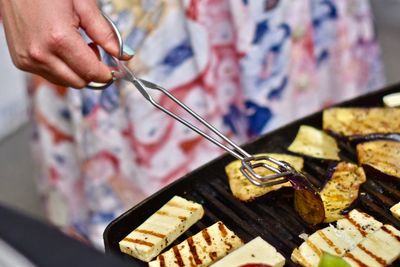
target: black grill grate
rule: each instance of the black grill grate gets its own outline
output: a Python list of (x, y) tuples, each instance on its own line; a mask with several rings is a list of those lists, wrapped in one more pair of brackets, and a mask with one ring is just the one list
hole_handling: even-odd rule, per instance
[[(286, 257), (286, 266), (297, 266), (289, 259), (293, 249), (301, 244), (303, 240), (299, 238), (299, 234), (304, 233), (310, 234), (326, 225), (311, 227), (304, 223), (294, 210), (293, 205), (293, 191), (289, 188), (285, 188), (262, 197), (250, 203), (243, 203), (232, 196), (223, 167), (233, 160), (230, 156), (224, 155), (182, 178), (144, 201), (121, 216), (109, 225), (104, 234), (106, 252), (118, 254), (130, 261), (133, 266), (147, 266), (147, 264), (125, 255), (119, 252), (118, 242), (139, 225), (173, 196), (179, 195), (202, 204), (205, 210), (205, 217), (193, 226), (173, 243), (174, 245), (219, 220), (223, 222), (246, 242), (259, 235), (271, 244)], [(379, 220), (385, 223), (390, 223), (400, 230), (400, 221), (396, 220), (390, 213), (389, 208), (400, 200), (400, 183), (393, 181), (380, 181), (369, 179), (361, 187), (360, 196), (351, 208), (358, 208), (372, 215)], [(305, 124), (322, 129), (321, 113), (317, 113), (273, 132), (262, 137), (245, 147), (250, 153), (271, 152), (288, 153), (286, 149), (294, 137), (300, 125)], [(315, 185), (321, 186), (326, 176), (326, 171), (330, 163), (313, 159), (305, 158), (304, 171)], [(394, 86), (344, 103), (340, 106), (380, 106), (382, 96), (400, 90), (400, 86)], [(342, 161), (356, 162), (356, 154), (353, 146), (343, 141), (339, 141)], [(392, 266), (400, 266), (399, 260)]]

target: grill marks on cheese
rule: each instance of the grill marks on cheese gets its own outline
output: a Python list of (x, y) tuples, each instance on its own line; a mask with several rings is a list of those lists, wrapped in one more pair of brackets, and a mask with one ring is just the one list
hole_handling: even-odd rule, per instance
[(395, 232), (397, 231), (392, 231), (396, 229), (394, 227), (390, 227), (390, 229), (388, 225), (384, 225), (382, 228), (382, 230), (389, 234), (393, 237), (396, 238), (400, 243), (400, 236)]
[[(135, 229), (134, 232), (137, 232), (152, 236), (157, 237), (162, 239), (166, 237), (164, 234), (158, 233), (154, 231), (148, 230), (139, 229)], [(126, 238), (122, 239), (125, 241), (138, 244), (147, 246), (151, 247), (155, 245), (154, 244), (146, 241), (144, 240), (138, 239), (134, 239), (126, 237)]]
[(202, 263), (202, 262), (198, 255), (197, 250), (192, 237), (189, 237), (187, 240), (189, 247), (191, 253), (196, 264), (198, 265)]
[(359, 224), (353, 219), (349, 217), (345, 218), (353, 225), (355, 226), (357, 230), (363, 237), (367, 236), (368, 232), (364, 230), (364, 225), (362, 226)]
[(310, 267), (317, 266), (322, 255), (323, 251), (342, 257), (353, 266), (386, 266), (390, 264), (400, 256), (400, 232), (391, 225), (384, 225), (369, 215), (353, 209), (345, 218), (339, 220), (336, 227), (330, 226), (320, 230), (311, 235), (300, 247), (295, 249), (292, 254), (292, 260), (300, 265)]
[(165, 236), (164, 234), (158, 233), (154, 231), (148, 230), (137, 229), (133, 231), (139, 232), (141, 233), (150, 235), (155, 236), (160, 238), (164, 238)]
[[(337, 223), (337, 227), (329, 226), (316, 232), (309, 237), (300, 247), (295, 249), (292, 254), (292, 260), (304, 266), (318, 266), (319, 261), (324, 251), (338, 256), (342, 256), (363, 239), (366, 235), (375, 231), (380, 228), (381, 228), (382, 224), (366, 214), (353, 209), (345, 218), (341, 219)], [(345, 237), (347, 238), (341, 238), (341, 236)]]
[(201, 231), (201, 232), (205, 241), (206, 241), (207, 245), (209, 245), (209, 247), (212, 243), (212, 241), (207, 229), (207, 228)]
[(125, 241), (138, 244), (147, 246), (152, 247), (154, 246), (154, 244), (140, 239), (136, 239), (128, 238), (127, 237), (123, 239)]
[(331, 108), (323, 112), (323, 129), (330, 131), (343, 136), (360, 136), (374, 134), (379, 134), (400, 133), (400, 108)]
[(208, 266), (212, 263), (221, 258), (244, 243), (239, 238), (221, 222), (218, 222), (213, 225), (203, 230), (167, 251), (157, 257), (157, 259), (149, 263), (150, 267), (171, 267), (176, 266), (180, 267), (191, 266)]
[(326, 235), (325, 235), (323, 231), (319, 231), (318, 233), (323, 240), (335, 251), (335, 253), (339, 255), (343, 253), (343, 250), (336, 246), (334, 242)]
[(180, 254), (180, 252), (177, 246), (175, 246), (172, 248), (176, 261), (176, 262), (179, 267), (183, 267), (184, 265), (182, 258)]
[[(357, 244), (357, 247), (364, 251), (367, 254), (375, 260), (382, 265), (386, 265), (386, 261), (380, 257), (376, 255), (370, 251), (365, 247), (361, 244)], [(354, 259), (354, 256), (353, 257)]]
[(159, 254), (162, 250), (176, 239), (180, 235), (196, 222), (203, 216), (204, 211), (201, 205), (187, 200), (181, 197), (175, 196), (168, 202), (151, 216), (146, 221), (133, 231), (119, 243), (122, 252), (144, 261), (149, 261)]
[[(383, 225), (381, 228), (364, 239), (351, 251), (344, 255), (344, 259), (349, 262), (352, 266), (386, 266), (391, 264), (399, 257), (400, 253), (400, 232), (391, 225)], [(356, 258), (357, 265), (354, 262)]]

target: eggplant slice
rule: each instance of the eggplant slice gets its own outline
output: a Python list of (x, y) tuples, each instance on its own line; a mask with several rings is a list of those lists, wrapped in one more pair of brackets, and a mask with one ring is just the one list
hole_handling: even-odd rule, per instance
[(355, 164), (344, 162), (339, 162), (333, 169), (328, 171), (331, 177), (328, 177), (328, 180), (323, 188), (320, 192), (320, 195), (324, 204), (325, 214), (324, 222), (328, 223), (336, 221), (339, 219), (343, 218), (342, 211), (349, 207), (357, 198), (359, 193), (359, 189), (362, 183), (366, 182), (366, 176), (363, 169)]
[(307, 156), (321, 159), (336, 160), (340, 160), (339, 155), (339, 149), (335, 139), (322, 131), (318, 129), (305, 125), (301, 125), (299, 130), (294, 140), (288, 148), (289, 151)]
[(400, 134), (400, 108), (332, 108), (324, 111), (323, 114), (323, 129), (332, 133), (338, 136), (350, 137), (355, 136), (377, 135), (382, 134), (382, 135), (389, 134)]
[(294, 206), (295, 210), (300, 217), (307, 223), (311, 225), (316, 225), (324, 221), (325, 215), (324, 204), (320, 195), (316, 189), (303, 174), (298, 174), (288, 178), (294, 189)]
[[(273, 191), (275, 191), (283, 187), (290, 187), (292, 183), (288, 182), (277, 185), (265, 187), (259, 187), (254, 185), (242, 174), (240, 170), (241, 164), (241, 160), (236, 160), (227, 165), (225, 168), (226, 173), (228, 177), (230, 189), (235, 197), (242, 201), (251, 201), (258, 197), (259, 197)], [(303, 159), (300, 157), (283, 154), (272, 154), (262, 154), (269, 156), (278, 160), (284, 161), (288, 163), (294, 167), (297, 171), (301, 171), (303, 167), (304, 163)], [(255, 171), (260, 175), (265, 175), (272, 174), (272, 172), (264, 168), (256, 168)]]
[(372, 167), (372, 171), (377, 171), (384, 174), (388, 177), (400, 179), (400, 142), (393, 141), (387, 140), (379, 140), (358, 144), (357, 147), (357, 154), (358, 160), (360, 165), (366, 166), (368, 170)]

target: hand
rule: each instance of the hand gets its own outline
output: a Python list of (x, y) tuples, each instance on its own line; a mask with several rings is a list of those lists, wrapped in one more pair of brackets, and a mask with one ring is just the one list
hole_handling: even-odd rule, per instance
[[(96, 4), (96, 0), (0, 0), (0, 9), (3, 19), (8, 46), (13, 62), (19, 69), (37, 74), (58, 85), (82, 88), (92, 81), (97, 82), (107, 82), (112, 78), (110, 69), (98, 59), (97, 55), (85, 42), (78, 30), (80, 28), (84, 29), (88, 36), (111, 55), (118, 56), (118, 45), (111, 27), (102, 15)], [(133, 55), (124, 53), (122, 60), (130, 59)]]

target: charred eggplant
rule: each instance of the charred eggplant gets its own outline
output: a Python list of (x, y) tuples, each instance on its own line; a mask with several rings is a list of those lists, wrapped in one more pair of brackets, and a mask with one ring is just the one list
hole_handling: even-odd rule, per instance
[(325, 217), (324, 204), (320, 195), (316, 189), (307, 179), (304, 175), (299, 174), (288, 178), (294, 189), (294, 207), (296, 211), (302, 219), (306, 222), (311, 225), (316, 225), (323, 222)]
[(342, 136), (347, 137), (375, 135), (376, 137), (383, 136), (390, 134), (400, 134), (400, 108), (332, 108), (324, 111), (323, 114), (323, 129), (332, 133), (338, 136)]
[(393, 141), (387, 140), (378, 140), (362, 143), (357, 145), (357, 155), (359, 164), (365, 167), (367, 173), (371, 173), (371, 176), (377, 176), (376, 174), (382, 177), (387, 178), (385, 177), (391, 178), (400, 179), (400, 142)]

